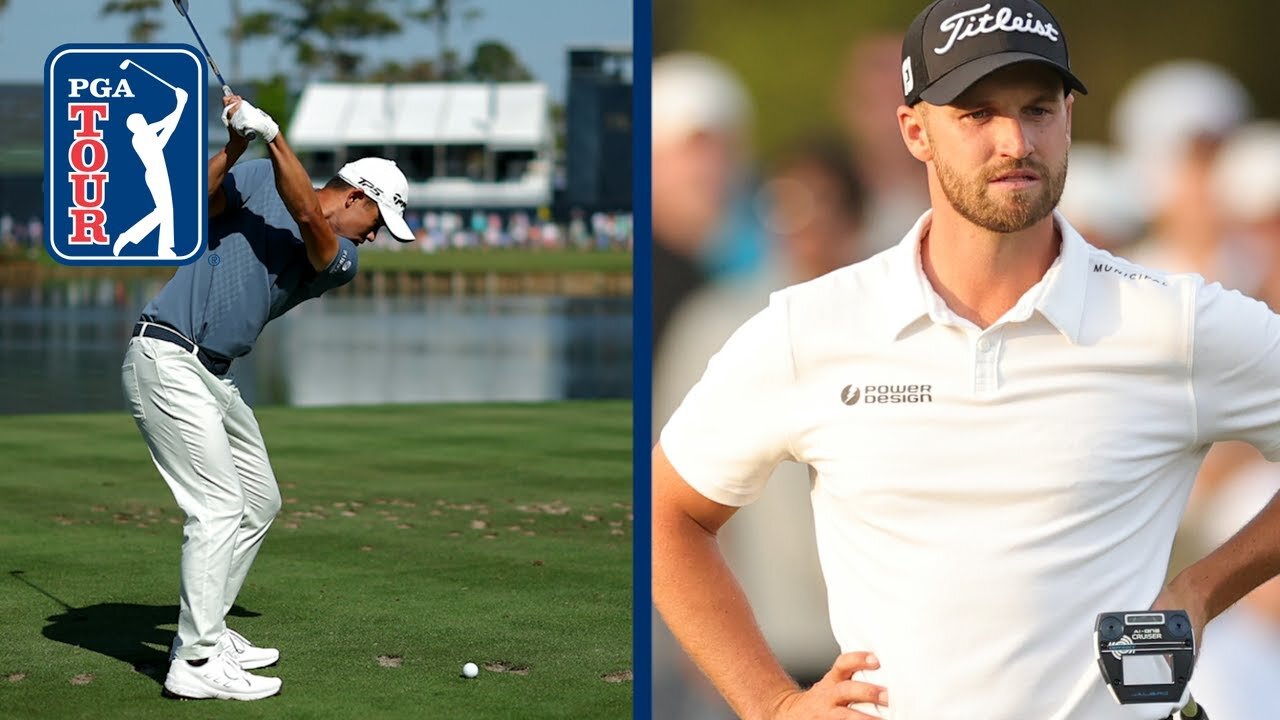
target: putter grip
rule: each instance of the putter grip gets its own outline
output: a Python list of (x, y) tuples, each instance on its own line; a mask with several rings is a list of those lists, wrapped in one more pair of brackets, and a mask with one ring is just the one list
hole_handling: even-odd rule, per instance
[(1198, 705), (1194, 699), (1190, 699), (1188, 703), (1176, 716), (1176, 720), (1209, 720), (1209, 719), (1203, 707)]

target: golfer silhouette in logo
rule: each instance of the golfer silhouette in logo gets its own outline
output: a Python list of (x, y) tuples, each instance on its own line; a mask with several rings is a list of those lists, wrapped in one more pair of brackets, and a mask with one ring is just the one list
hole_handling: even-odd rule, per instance
[(155, 203), (155, 209), (140, 219), (129, 229), (118, 235), (113, 247), (113, 254), (118, 257), (125, 246), (137, 243), (146, 237), (158, 226), (160, 230), (156, 258), (174, 259), (174, 220), (172, 191), (164, 154), (164, 148), (176, 128), (188, 97), (188, 92), (164, 82), (175, 92), (177, 101), (175, 109), (160, 121), (149, 124), (141, 113), (133, 113), (126, 120), (126, 126), (133, 134), (132, 145), (145, 169), (144, 179)]

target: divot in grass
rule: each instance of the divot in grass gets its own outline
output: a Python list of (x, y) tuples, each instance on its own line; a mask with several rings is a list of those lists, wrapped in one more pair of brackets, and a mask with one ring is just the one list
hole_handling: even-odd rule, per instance
[(538, 513), (556, 516), (568, 514), (573, 508), (559, 500), (554, 500), (548, 503), (538, 503), (518, 505), (516, 509), (523, 512), (536, 514)]
[(528, 675), (530, 668), (526, 665), (517, 664), (506, 661), (494, 661), (483, 664), (484, 669), (496, 673), (509, 673), (517, 675)]

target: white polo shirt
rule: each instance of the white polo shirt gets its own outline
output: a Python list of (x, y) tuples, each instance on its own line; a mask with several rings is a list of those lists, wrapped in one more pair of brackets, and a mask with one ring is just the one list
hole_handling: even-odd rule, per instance
[(773, 294), (769, 306), (735, 332), (663, 430), (659, 441), (679, 474), (705, 497), (733, 507), (753, 502), (776, 463), (789, 458), (810, 465), (816, 531), (835, 637), (844, 651), (869, 650), (880, 656), (882, 669), (865, 676), (889, 688), (891, 704), (882, 716), (899, 720), (1130, 720), (1167, 717), (1170, 706), (1117, 704), (1107, 691), (1090, 645), (1098, 612), (1148, 608), (1161, 589), (1173, 537), (1199, 466), (1211, 442), (1235, 438), (1253, 443), (1271, 460), (1280, 459), (1280, 318), (1260, 303), (1190, 276), (1145, 270), (1088, 245), (1059, 213), (1053, 216), (1062, 237), (1061, 254), (1043, 278), (1000, 320), (984, 331), (949, 311), (920, 270), (919, 239), (931, 216), (926, 212), (899, 245), (861, 263)]

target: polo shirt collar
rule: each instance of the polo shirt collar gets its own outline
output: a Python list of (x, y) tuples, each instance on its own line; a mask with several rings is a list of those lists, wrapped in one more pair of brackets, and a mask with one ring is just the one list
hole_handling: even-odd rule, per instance
[[(1062, 239), (1059, 255), (1044, 276), (1005, 317), (1003, 321), (1026, 321), (1034, 310), (1038, 312), (1072, 343), (1078, 343), (1083, 312), (1088, 274), (1089, 245), (1056, 209), (1052, 215)], [(892, 301), (886, 315), (886, 328), (892, 340), (898, 340), (908, 328), (927, 317), (934, 323), (941, 323), (949, 311), (924, 274), (921, 262), (920, 245), (922, 234), (929, 226), (932, 210), (927, 210), (892, 251), (889, 273)]]

